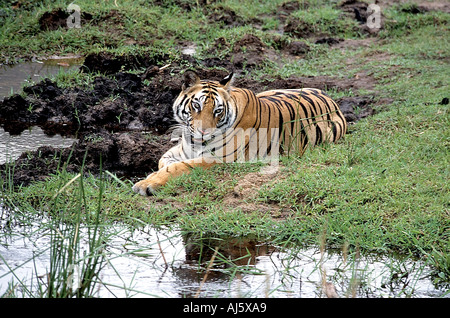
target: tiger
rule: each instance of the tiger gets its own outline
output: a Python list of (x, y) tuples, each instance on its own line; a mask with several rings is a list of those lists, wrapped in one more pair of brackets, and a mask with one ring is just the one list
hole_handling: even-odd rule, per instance
[(233, 86), (234, 75), (232, 72), (220, 81), (202, 80), (194, 70), (185, 71), (180, 94), (173, 103), (173, 115), (179, 129), (178, 144), (167, 151), (159, 161), (157, 171), (150, 174), (147, 178), (136, 183), (131, 190), (146, 197), (155, 194), (160, 187), (165, 185), (169, 179), (188, 173), (197, 166), (206, 169), (220, 163), (247, 161), (269, 157), (278, 159), (278, 154), (294, 151), (302, 155), (308, 145), (314, 146), (324, 142), (334, 142), (343, 137), (347, 130), (347, 122), (337, 104), (322, 90), (313, 88), (268, 90), (257, 94), (248, 89)]

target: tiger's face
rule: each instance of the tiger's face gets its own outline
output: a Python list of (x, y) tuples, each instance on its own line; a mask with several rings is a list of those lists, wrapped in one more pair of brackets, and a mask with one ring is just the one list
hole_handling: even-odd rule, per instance
[(232, 103), (229, 92), (233, 73), (229, 75), (219, 82), (211, 81), (201, 81), (197, 74), (189, 70), (185, 75), (185, 80), (180, 94), (174, 103), (173, 109), (175, 119), (188, 131), (190, 136), (194, 142), (204, 142), (212, 139), (216, 134), (221, 134), (227, 129), (231, 127), (234, 121), (235, 115), (230, 104)]

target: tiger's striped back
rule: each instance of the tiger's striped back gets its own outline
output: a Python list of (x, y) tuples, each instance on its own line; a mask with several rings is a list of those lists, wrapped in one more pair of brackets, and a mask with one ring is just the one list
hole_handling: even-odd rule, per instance
[[(234, 88), (229, 92), (238, 113), (233, 129), (239, 128), (246, 130), (253, 128), (258, 131), (267, 131), (276, 128), (279, 134), (278, 138), (284, 151), (293, 151), (302, 154), (308, 145), (313, 146), (326, 141), (334, 142), (345, 135), (347, 127), (346, 121), (337, 104), (321, 90), (311, 88), (299, 89), (271, 90), (256, 94), (248, 90)], [(270, 142), (267, 147), (271, 147)]]
[(232, 87), (232, 73), (220, 82), (201, 80), (195, 72), (187, 72), (181, 93), (175, 101), (173, 107), (174, 115), (182, 132), (179, 144), (173, 147), (163, 155), (159, 162), (159, 170), (133, 186), (134, 191), (143, 195), (149, 195), (173, 177), (190, 172), (193, 167), (208, 168), (218, 163), (268, 158), (272, 162), (277, 162), (279, 152), (295, 151), (301, 155), (309, 144), (313, 146), (323, 142), (335, 142), (346, 134), (347, 123), (337, 104), (322, 91), (314, 88), (272, 90), (256, 94), (247, 89)]
[(322, 91), (318, 89), (308, 88), (302, 89), (278, 90), (267, 91), (256, 95), (265, 111), (266, 116), (262, 117), (268, 122), (264, 125), (270, 127), (275, 125), (281, 128), (280, 135), (280, 139), (284, 146), (285, 150), (296, 150), (302, 154), (307, 145), (313, 146), (323, 142), (334, 142), (344, 136), (347, 128), (347, 124), (345, 119), (337, 104), (327, 95)]

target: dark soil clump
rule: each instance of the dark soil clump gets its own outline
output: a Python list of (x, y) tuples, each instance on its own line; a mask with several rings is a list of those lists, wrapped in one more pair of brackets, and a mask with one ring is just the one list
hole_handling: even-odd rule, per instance
[(289, 1), (280, 5), (277, 10), (279, 20), (284, 23), (291, 14), (292, 13), (300, 9), (306, 10), (309, 6), (309, 5), (306, 1), (302, 1), (302, 4), (298, 1)]
[(379, 30), (383, 29), (385, 20), (385, 19), (381, 10), (379, 13), (380, 22), (379, 20), (379, 26), (371, 28), (368, 25), (368, 21), (375, 12), (370, 8), (368, 3), (360, 1), (354, 0), (346, 0), (340, 3), (340, 9), (348, 16), (358, 21), (359, 25), (359, 30), (364, 33), (369, 34), (377, 34)]
[(344, 0), (340, 5), (341, 9), (350, 16), (354, 18), (356, 20), (361, 24), (363, 24), (367, 22), (368, 10), (368, 4), (364, 2), (360, 1), (352, 0)]
[(292, 41), (283, 48), (288, 54), (295, 56), (301, 56), (306, 54), (310, 51), (310, 47), (306, 43), (299, 41)]
[[(267, 60), (275, 60), (280, 56), (274, 50), (273, 48), (269, 47), (258, 37), (252, 34), (246, 34), (232, 45), (232, 49), (232, 50), (222, 58), (213, 57), (204, 59), (201, 63), (206, 67), (222, 67), (230, 70), (255, 69), (262, 67)], [(214, 56), (221, 55), (221, 49), (231, 47), (231, 46), (224, 38), (218, 38), (213, 48), (209, 53)]]
[(305, 22), (300, 20), (300, 19), (295, 18), (293, 19), (289, 19), (284, 27), (284, 31), (285, 33), (294, 37), (301, 38), (306, 38), (311, 36), (315, 34), (315, 31), (313, 27)]
[(119, 56), (104, 52), (92, 53), (86, 56), (82, 69), (84, 72), (99, 73), (110, 75), (117, 73), (122, 70), (128, 71), (129, 70), (134, 70), (142, 68), (147, 68), (151, 66), (157, 65), (168, 58), (164, 54), (160, 55), (155, 55), (150, 58), (144, 55), (133, 55)]
[(238, 15), (232, 9), (221, 6), (219, 6), (211, 10), (210, 8), (205, 9), (204, 11), (209, 14), (208, 17), (210, 21), (210, 23), (221, 23), (228, 27), (232, 27), (241, 26), (245, 24), (245, 21)]
[[(67, 22), (70, 15), (69, 12), (63, 10), (59, 8), (49, 12), (45, 12), (39, 19), (39, 26), (41, 30), (46, 31), (53, 31), (61, 28), (68, 29), (68, 24)], [(80, 15), (80, 25), (86, 23), (94, 17), (90, 14), (83, 11)]]
[(57, 84), (47, 79), (33, 86), (23, 89), (27, 96), (13, 95), (0, 103), (0, 123), (11, 122), (27, 123), (31, 125), (43, 125), (51, 121), (54, 125), (69, 126), (80, 132), (92, 132), (101, 128), (116, 131), (139, 130), (150, 130), (159, 134), (163, 133), (173, 124), (172, 117), (172, 102), (179, 93), (180, 87), (170, 87), (157, 80), (151, 82), (149, 86), (143, 86), (141, 77), (135, 74), (119, 72), (110, 77), (98, 77), (94, 79), (92, 90), (79, 88), (63, 89), (59, 88)]
[(344, 116), (349, 123), (355, 122), (363, 118), (365, 118), (374, 114), (374, 111), (372, 107), (372, 102), (371, 98), (361, 97), (344, 97), (336, 100)]
[(248, 34), (243, 36), (240, 40), (236, 42), (233, 48), (233, 56), (234, 66), (239, 69), (245, 68), (254, 68), (259, 66), (263, 63), (266, 58), (265, 53), (267, 49), (265, 44), (257, 37), (250, 34)]
[(343, 41), (343, 39), (341, 39), (330, 37), (322, 37), (324, 38), (320, 38), (315, 41), (315, 44), (325, 44), (332, 45), (337, 44)]

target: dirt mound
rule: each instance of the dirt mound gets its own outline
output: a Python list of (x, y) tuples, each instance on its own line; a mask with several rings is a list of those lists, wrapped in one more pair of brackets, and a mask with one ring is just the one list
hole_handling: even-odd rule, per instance
[(300, 9), (304, 9), (302, 10), (308, 9), (309, 5), (307, 1), (302, 1), (301, 3), (298, 1), (290, 1), (282, 3), (277, 10), (279, 17), (283, 18)]
[[(51, 31), (56, 30), (60, 28), (68, 29), (68, 24), (67, 22), (70, 15), (69, 12), (63, 10), (59, 8), (49, 12), (45, 12), (39, 19), (38, 23), (41, 30), (46, 31)], [(83, 12), (80, 15), (80, 25), (92, 20), (93, 16), (89, 13)]]
[(159, 64), (168, 58), (163, 54), (150, 57), (146, 55), (116, 55), (106, 52), (101, 52), (99, 53), (92, 53), (86, 56), (84, 63), (82, 66), (82, 70), (86, 72), (96, 73), (98, 72), (107, 75), (115, 74), (122, 70), (135, 70), (143, 68), (147, 68)]
[(315, 34), (315, 31), (313, 27), (309, 24), (299, 19), (295, 18), (290, 18), (284, 27), (284, 33), (285, 33), (291, 36), (299, 38), (306, 38), (311, 36)]
[[(367, 3), (362, 1), (352, 0), (346, 0), (341, 3), (339, 7), (344, 13), (346, 15), (358, 21), (359, 25), (359, 30), (363, 33), (375, 35), (384, 28), (385, 18), (383, 14), (383, 10), (376, 11)], [(372, 20), (375, 15), (378, 15), (380, 20), (378, 27), (369, 27), (367, 22)]]
[(356, 20), (361, 24), (363, 24), (367, 22), (368, 10), (368, 3), (362, 2), (363, 1), (350, 0), (346, 0), (342, 2), (341, 2), (339, 6), (343, 12), (350, 16)]
[[(206, 58), (202, 61), (202, 65), (206, 67), (221, 67), (231, 70), (254, 69), (263, 66), (266, 60), (274, 60), (280, 58), (273, 48), (267, 46), (256, 36), (252, 34), (246, 34), (233, 44), (228, 43), (224, 38), (220, 38), (216, 39), (216, 42), (209, 51), (209, 54), (215, 57)], [(221, 50), (232, 48), (224, 57)], [(223, 56), (222, 58), (218, 58), (215, 56)]]
[[(448, 13), (450, 13), (450, 3), (444, 0), (438, 1), (431, 1), (417, 1), (413, 2), (405, 1), (404, 2), (401, 8), (402, 12), (413, 14), (422, 14), (428, 12), (438, 11)], [(380, 2), (386, 6), (390, 4), (384, 0)]]
[[(86, 153), (85, 170), (98, 174), (101, 157), (105, 169), (123, 176), (144, 176), (157, 168), (158, 162), (163, 153), (173, 145), (165, 134), (173, 124), (172, 105), (180, 90), (181, 83), (178, 79), (167, 81), (171, 77), (169, 72), (160, 71), (158, 67), (155, 73), (147, 72), (146, 77), (148, 84), (144, 85), (141, 76), (130, 73), (121, 72), (108, 76), (100, 76), (95, 78), (91, 87), (86, 88), (78, 87), (67, 89), (60, 88), (57, 84), (48, 79), (24, 89), (24, 95), (16, 94), (0, 102), (0, 123), (8, 133), (19, 134), (32, 125), (39, 125), (48, 133), (60, 133), (76, 135), (80, 141), (74, 145), (74, 149), (56, 149), (46, 147), (20, 157), (15, 163), (14, 184), (28, 184), (35, 180), (40, 180), (55, 172), (61, 163), (68, 162), (67, 170), (75, 172), (80, 170)], [(1, 174), (6, 170), (4, 164), (0, 168)]]
[(344, 116), (349, 123), (358, 121), (363, 118), (365, 118), (374, 114), (374, 111), (372, 107), (373, 102), (372, 102), (371, 98), (361, 97), (344, 97), (336, 100)]
[(64, 89), (59, 88), (57, 84), (47, 79), (33, 86), (23, 89), (27, 96), (13, 95), (0, 103), (0, 111), (1, 123), (8, 122), (19, 122), (37, 125), (43, 125), (49, 122), (65, 127), (70, 126), (74, 130), (81, 132), (88, 132), (95, 131), (101, 128), (117, 131), (132, 130), (151, 130), (162, 134), (173, 124), (172, 113), (172, 102), (179, 92), (179, 87), (169, 87), (158, 81), (152, 81), (149, 86), (143, 86), (141, 77), (134, 74), (120, 72), (111, 77), (98, 77), (94, 79), (93, 89), (84, 89), (80, 88)]
[(282, 207), (276, 202), (271, 202), (251, 203), (251, 201), (258, 201), (255, 200), (258, 196), (264, 185), (269, 184), (275, 180), (279, 180), (279, 167), (271, 166), (263, 167), (260, 172), (249, 173), (239, 180), (233, 191), (224, 196), (223, 205), (240, 209), (244, 212), (258, 211), (271, 214), (274, 218), (281, 217), (285, 217), (292, 212), (288, 209)]
[(207, 15), (210, 23), (221, 23), (228, 27), (232, 27), (241, 26), (245, 24), (244, 19), (239, 16), (235, 11), (229, 8), (222, 6), (218, 6), (212, 9), (210, 8), (204, 8), (204, 11)]

